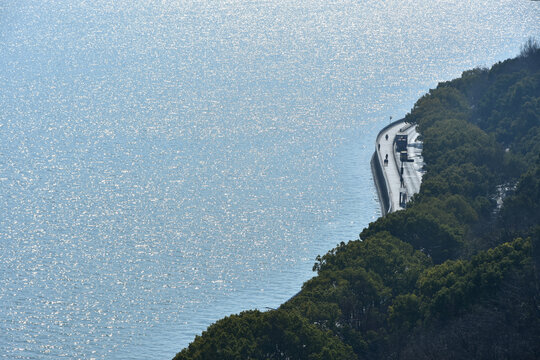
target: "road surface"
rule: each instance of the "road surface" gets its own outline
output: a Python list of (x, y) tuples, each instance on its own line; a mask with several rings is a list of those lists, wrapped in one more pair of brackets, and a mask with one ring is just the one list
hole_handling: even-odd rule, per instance
[[(403, 209), (407, 201), (415, 194), (419, 192), (423, 173), (422, 143), (419, 139), (419, 135), (416, 130), (416, 125), (407, 124), (402, 119), (391, 124), (383, 129), (376, 138), (376, 152), (374, 156), (378, 157), (379, 163), (382, 170), (382, 177), (377, 185), (380, 196), (385, 187), (388, 194), (389, 203), (386, 206), (381, 199), (381, 206), (384, 214)], [(407, 149), (408, 157), (412, 162), (400, 160), (400, 154), (396, 152), (395, 137), (398, 133), (408, 135), (408, 142)], [(383, 180), (386, 186), (380, 186)], [(373, 177), (378, 177), (375, 173)]]

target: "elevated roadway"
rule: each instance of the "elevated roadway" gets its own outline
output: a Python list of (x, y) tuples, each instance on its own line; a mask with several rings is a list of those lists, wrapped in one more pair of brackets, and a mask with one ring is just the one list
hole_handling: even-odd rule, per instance
[[(380, 131), (376, 139), (376, 150), (372, 158), (371, 166), (380, 201), (383, 214), (403, 209), (412, 196), (419, 192), (423, 173), (422, 143), (416, 130), (416, 125), (408, 124), (402, 119), (388, 125)], [(411, 161), (400, 161), (400, 152), (397, 152), (395, 139), (397, 134), (404, 134), (408, 136), (407, 153), (407, 159)]]

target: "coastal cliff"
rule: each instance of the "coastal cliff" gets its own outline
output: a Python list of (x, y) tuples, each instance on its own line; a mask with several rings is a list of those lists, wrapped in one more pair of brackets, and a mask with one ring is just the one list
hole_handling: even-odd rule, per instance
[[(423, 153), (426, 171), (420, 191), (403, 211), (392, 212), (372, 223), (360, 233), (360, 239), (341, 244), (316, 260), (314, 267), (316, 276), (304, 284), (300, 293), (277, 309), (265, 312), (248, 311), (219, 320), (177, 355), (174, 359), (443, 359), (460, 358), (493, 359), (534, 358), (540, 351), (539, 275), (540, 255), (540, 46), (531, 40), (523, 48), (520, 56), (494, 65), (491, 69), (475, 69), (464, 72), (460, 78), (442, 83), (419, 99), (404, 121), (415, 124), (423, 137)], [(380, 185), (383, 205), (386, 201), (384, 188)]]

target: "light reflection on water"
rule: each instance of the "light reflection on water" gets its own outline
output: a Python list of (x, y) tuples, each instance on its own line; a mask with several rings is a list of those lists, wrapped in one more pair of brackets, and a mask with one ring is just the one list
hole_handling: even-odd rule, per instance
[(310, 277), (313, 259), (340, 242), (356, 238), (361, 229), (380, 214), (369, 170), (374, 135), (390, 115), (402, 116), (424, 91), (470, 67), (489, 64), (513, 55), (528, 36), (540, 33), (538, 3), (522, 1), (471, 2), (417, 1), (410, 4), (396, 1), (330, 2), (177, 2), (29, 1), (0, 5), (0, 145), (0, 356), (7, 359), (89, 358), (104, 359), (170, 358), (212, 322), (228, 314), (251, 308), (275, 307), (298, 291), (302, 282)]

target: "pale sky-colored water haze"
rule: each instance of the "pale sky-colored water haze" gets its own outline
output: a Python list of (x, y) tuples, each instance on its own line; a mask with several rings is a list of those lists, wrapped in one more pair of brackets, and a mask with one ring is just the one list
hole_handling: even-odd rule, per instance
[(540, 3), (529, 1), (236, 1), (114, 1), (25, 0), (0, 4), (0, 359), (169, 359), (212, 322), (226, 315), (253, 308), (275, 307), (296, 293), (310, 276), (314, 259), (342, 241), (356, 239), (363, 227), (381, 215), (369, 168), (375, 135), (391, 116), (403, 116), (426, 90), (475, 66), (485, 66), (515, 55), (529, 35), (540, 36)]

